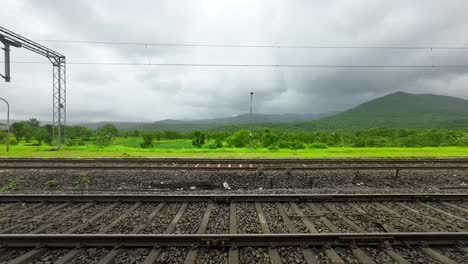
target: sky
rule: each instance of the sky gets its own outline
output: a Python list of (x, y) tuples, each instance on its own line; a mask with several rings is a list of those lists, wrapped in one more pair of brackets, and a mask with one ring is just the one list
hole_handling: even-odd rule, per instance
[[(468, 68), (419, 68), (397, 67), (393, 68), (305, 67), (251, 67), (161, 66), (137, 64), (214, 64), (279, 65), (468, 65), (468, 0), (342, 0), (332, 1), (310, 0), (153, 0), (73, 0), (1, 0), (0, 26), (25, 36), (65, 55), (67, 60), (67, 119), (69, 123), (103, 121), (142, 121), (149, 122), (164, 119), (197, 119), (230, 116), (249, 112), (249, 92), (254, 92), (254, 113), (321, 113), (345, 110), (368, 100), (398, 91), (417, 93), (432, 93), (468, 98)], [(52, 119), (52, 65), (45, 63), (12, 63), (11, 68), (12, 81), (8, 84), (0, 80), (0, 96), (10, 101), (12, 118), (17, 120), (35, 117), (45, 122)], [(50, 40), (150, 43), (202, 44), (213, 45), (264, 45), (272, 47), (211, 47), (104, 44), (57, 42)], [(11, 57), (12, 62), (48, 62), (46, 58), (24, 49), (12, 49)], [(288, 48), (283, 46), (370, 47), (400, 47), (404, 46), (429, 47), (434, 49), (308, 48)], [(72, 64), (83, 62), (126, 63), (138, 65), (110, 65)], [(467, 47), (467, 49), (436, 49), (436, 47)], [(4, 115), (5, 107), (0, 104), (0, 114)]]

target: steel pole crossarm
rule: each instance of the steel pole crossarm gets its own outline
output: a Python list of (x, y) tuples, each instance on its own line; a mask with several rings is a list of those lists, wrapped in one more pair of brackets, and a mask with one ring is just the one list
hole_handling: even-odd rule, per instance
[(2, 27), (0, 27), (0, 36), (2, 35), (9, 39), (11, 41), (18, 43), (23, 47), (32, 50), (32, 51), (39, 50), (45, 53), (49, 53), (57, 57), (66, 57), (58, 52), (57, 52), (42, 45), (24, 37), (18, 34), (6, 29)]

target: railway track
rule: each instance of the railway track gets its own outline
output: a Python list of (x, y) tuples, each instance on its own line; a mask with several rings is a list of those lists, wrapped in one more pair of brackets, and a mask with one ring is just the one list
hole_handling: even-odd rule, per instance
[(0, 263), (67, 263), (333, 263), (466, 263), (468, 259), (468, 249), (464, 246), (468, 241), (468, 195), (464, 194), (306, 195), (95, 195), (36, 195), (4, 194), (0, 197), (0, 240), (2, 245)]
[(449, 170), (468, 170), (468, 159), (184, 159), (180, 158), (170, 159), (165, 158), (157, 159), (138, 159), (130, 158), (126, 159), (112, 158), (82, 159), (28, 159), (4, 158), (0, 160), (0, 169), (19, 169), (26, 170), (30, 169), (57, 170), (73, 169), (78, 170), (183, 170), (218, 171), (222, 170), (249, 171), (268, 170), (279, 171), (339, 170)]

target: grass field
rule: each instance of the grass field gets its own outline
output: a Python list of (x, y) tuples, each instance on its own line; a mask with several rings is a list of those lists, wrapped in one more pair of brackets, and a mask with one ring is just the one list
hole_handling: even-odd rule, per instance
[(98, 147), (93, 145), (64, 147), (59, 151), (55, 150), (50, 146), (27, 146), (21, 145), (11, 146), (9, 154), (5, 152), (5, 146), (0, 146), (0, 157), (74, 157), (78, 158), (93, 157), (171, 157), (216, 158), (363, 158), (367, 157), (374, 158), (400, 158), (423, 157), (468, 157), (468, 147), (437, 147), (415, 148), (350, 148), (346, 147), (338, 148), (294, 150), (284, 149), (273, 151), (265, 149), (232, 148), (210, 149), (197, 149), (190, 146), (186, 147), (187, 142), (173, 142), (160, 142), (161, 145), (151, 149), (144, 149), (133, 146), (123, 145), (125, 142), (120, 145), (115, 145), (107, 147)]

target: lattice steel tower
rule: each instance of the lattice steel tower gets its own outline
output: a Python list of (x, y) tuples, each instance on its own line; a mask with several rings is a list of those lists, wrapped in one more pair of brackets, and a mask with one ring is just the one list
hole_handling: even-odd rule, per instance
[(58, 149), (60, 149), (66, 138), (66, 60), (65, 56), (20, 35), (1, 27), (0, 28), (0, 42), (4, 43), (5, 65), (5, 74), (1, 75), (5, 80), (6, 82), (10, 82), (10, 46), (20, 48), (22, 47), (45, 57), (52, 63), (53, 67), (53, 137)]

